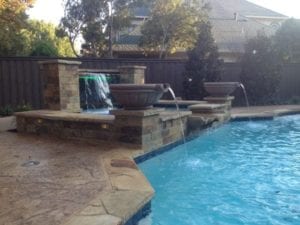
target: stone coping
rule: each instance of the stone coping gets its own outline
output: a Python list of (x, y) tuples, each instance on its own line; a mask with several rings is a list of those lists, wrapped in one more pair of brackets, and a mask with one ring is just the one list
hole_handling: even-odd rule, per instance
[(20, 115), (21, 116), (29, 118), (38, 118), (52, 120), (73, 121), (83, 122), (108, 123), (110, 124), (114, 122), (114, 118), (115, 119), (113, 115), (99, 115), (84, 113), (73, 113), (61, 111), (43, 110), (34, 110), (36, 111), (31, 111), (21, 112), (15, 113), (16, 116)]
[(232, 101), (236, 98), (233, 96), (227, 96), (221, 97), (207, 96), (209, 97), (204, 97), (204, 100), (209, 102), (212, 101)]
[(193, 111), (193, 110), (197, 111), (198, 110), (210, 110), (223, 108), (227, 105), (223, 104), (212, 104), (206, 103), (208, 104), (198, 104), (189, 106), (189, 109)]
[(145, 66), (139, 66), (135, 65), (131, 66), (132, 65), (128, 65), (126, 66), (121, 66), (117, 68), (120, 69), (147, 69), (147, 67)]
[(79, 69), (78, 72), (80, 76), (84, 75), (84, 73), (98, 73), (111, 74), (115, 74), (115, 75), (119, 74), (119, 70), (113, 69)]
[(54, 60), (39, 61), (38, 64), (60, 64), (75, 65), (79, 65), (83, 64), (79, 61), (62, 60), (60, 60), (62, 59), (52, 59)]
[(164, 122), (167, 121), (176, 119), (181, 118), (187, 117), (193, 114), (191, 113), (193, 112), (187, 111), (181, 111), (177, 113), (173, 111), (169, 112), (167, 111), (163, 111), (165, 112), (160, 113), (160, 120)]
[(275, 106), (253, 106), (248, 108), (246, 107), (236, 107), (232, 109), (231, 118), (231, 120), (240, 120), (238, 121), (244, 120), (248, 120), (250, 119), (257, 120), (274, 119), (275, 117), (294, 114), (300, 114), (300, 105), (277, 105)]
[[(178, 105), (181, 106), (188, 106), (198, 104), (205, 104), (208, 102), (206, 101), (202, 101), (186, 100), (177, 100)], [(174, 107), (176, 106), (176, 102), (173, 100), (160, 100), (159, 102), (154, 105), (161, 106), (159, 105), (166, 106), (174, 106)]]
[(110, 113), (115, 116), (125, 116), (140, 117), (144, 117), (151, 116), (159, 114), (165, 110), (162, 108), (149, 108), (151, 109), (143, 110), (127, 110), (119, 109), (111, 110)]

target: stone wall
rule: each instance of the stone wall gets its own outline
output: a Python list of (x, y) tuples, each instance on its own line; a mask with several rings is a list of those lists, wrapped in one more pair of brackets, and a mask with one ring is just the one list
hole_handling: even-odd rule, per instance
[(175, 112), (167, 112), (163, 110), (151, 110), (137, 111), (116, 110), (112, 112), (116, 118), (108, 120), (92, 115), (69, 113), (58, 111), (46, 111), (46, 110), (26, 112), (16, 113), (17, 121), (17, 130), (21, 133), (28, 133), (40, 135), (48, 135), (58, 137), (64, 139), (72, 139), (115, 142), (125, 143), (133, 145), (147, 152), (175, 142), (183, 138), (181, 124), (185, 132), (187, 129), (187, 118), (191, 112), (182, 112), (180, 116)]

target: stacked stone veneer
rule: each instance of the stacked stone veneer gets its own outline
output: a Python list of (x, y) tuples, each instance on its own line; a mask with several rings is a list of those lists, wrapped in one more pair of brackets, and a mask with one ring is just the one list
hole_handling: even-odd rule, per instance
[(118, 68), (120, 75), (120, 83), (124, 83), (139, 84), (144, 84), (145, 82), (145, 73), (146, 67), (144, 66), (122, 66)]
[(44, 110), (40, 111), (22, 112), (16, 114), (17, 120), (17, 126), (18, 132), (54, 136), (65, 139), (72, 139), (115, 142), (126, 143), (131, 144), (147, 152), (182, 139), (181, 122), (185, 131), (186, 131), (187, 118), (190, 112), (182, 112), (180, 116), (175, 112), (167, 112), (155, 109), (139, 111), (116, 110), (112, 112), (115, 116), (108, 117), (109, 119), (95, 116)]
[(183, 128), (186, 132), (187, 126), (187, 118), (190, 112), (181, 113), (179, 116), (177, 112), (168, 113), (163, 110), (159, 109), (151, 109), (149, 110), (138, 111), (120, 110), (116, 110), (112, 111), (112, 114), (115, 115), (115, 119), (114, 126), (115, 137), (117, 141), (122, 142), (131, 143), (141, 147), (144, 151), (148, 151), (153, 150), (171, 143), (173, 143), (183, 138), (181, 125), (183, 125)]
[(42, 135), (48, 135), (58, 137), (64, 139), (101, 140), (110, 141), (114, 139), (112, 134), (113, 130), (113, 120), (106, 120), (99, 118), (90, 118), (86, 116), (75, 115), (73, 114), (69, 115), (65, 113), (56, 112), (46, 111), (33, 111), (18, 113), (16, 113), (17, 123), (17, 128), (18, 132), (23, 133), (28, 133)]
[(55, 60), (40, 62), (40, 70), (44, 83), (44, 105), (46, 109), (55, 110), (60, 110), (68, 112), (80, 112), (80, 101), (78, 72), (79, 66), (82, 62), (73, 61)]

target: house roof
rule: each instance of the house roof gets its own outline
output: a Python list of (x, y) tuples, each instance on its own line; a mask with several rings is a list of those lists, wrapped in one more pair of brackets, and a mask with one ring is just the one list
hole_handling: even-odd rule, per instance
[(264, 35), (270, 36), (274, 34), (275, 30), (273, 27), (262, 24), (254, 20), (248, 20), (244, 17), (240, 17), (240, 20), (237, 21), (232, 19), (231, 20), (217, 19), (211, 19), (210, 21), (212, 25), (212, 32), (215, 40), (218, 46), (220, 52), (244, 52), (244, 46), (247, 40), (255, 36), (260, 32), (266, 34)]
[[(271, 10), (261, 6), (255, 4), (246, 0), (203, 0), (211, 5), (210, 17), (215, 18), (232, 18), (233, 14), (234, 13), (238, 13), (245, 16), (269, 17), (274, 17), (285, 18), (286, 16), (277, 12)], [(144, 7), (138, 7), (134, 9), (134, 15), (138, 17), (148, 17), (150, 13), (150, 11), (148, 7), (142, 6)]]
[[(248, 16), (285, 18), (285, 16), (281, 14), (265, 8), (254, 4), (245, 0), (205, 0), (210, 3), (211, 9), (209, 13), (210, 21), (212, 25), (212, 32), (220, 52), (235, 52), (240, 53), (244, 51), (244, 45), (249, 38), (256, 36), (258, 32), (262, 32), (268, 36), (270, 36), (275, 33), (275, 28), (270, 26), (265, 25), (257, 21), (247, 17)], [(114, 51), (124, 51), (128, 52), (133, 51), (141, 51), (142, 49), (138, 47), (139, 40), (141, 36), (141, 25), (136, 27), (128, 33), (120, 36), (119, 40), (114, 46)], [(147, 17), (149, 14), (149, 9), (141, 7), (143, 8), (137, 8), (135, 11), (139, 17)], [(238, 13), (238, 18), (234, 19), (234, 13)]]
[(240, 14), (247, 17), (253, 16), (258, 17), (274, 17), (285, 18), (286, 16), (284, 15), (263, 7), (250, 2), (245, 0), (206, 0), (210, 5), (212, 9), (210, 13), (210, 17), (215, 18), (219, 18), (220, 16), (223, 18), (232, 18), (233, 14), (236, 13)]

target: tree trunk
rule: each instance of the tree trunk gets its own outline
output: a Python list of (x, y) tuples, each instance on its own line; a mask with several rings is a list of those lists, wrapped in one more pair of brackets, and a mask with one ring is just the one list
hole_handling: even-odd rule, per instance
[(76, 57), (79, 57), (78, 53), (76, 52), (74, 44), (74, 40), (72, 40), (69, 36), (69, 41), (71, 45), (72, 50)]

